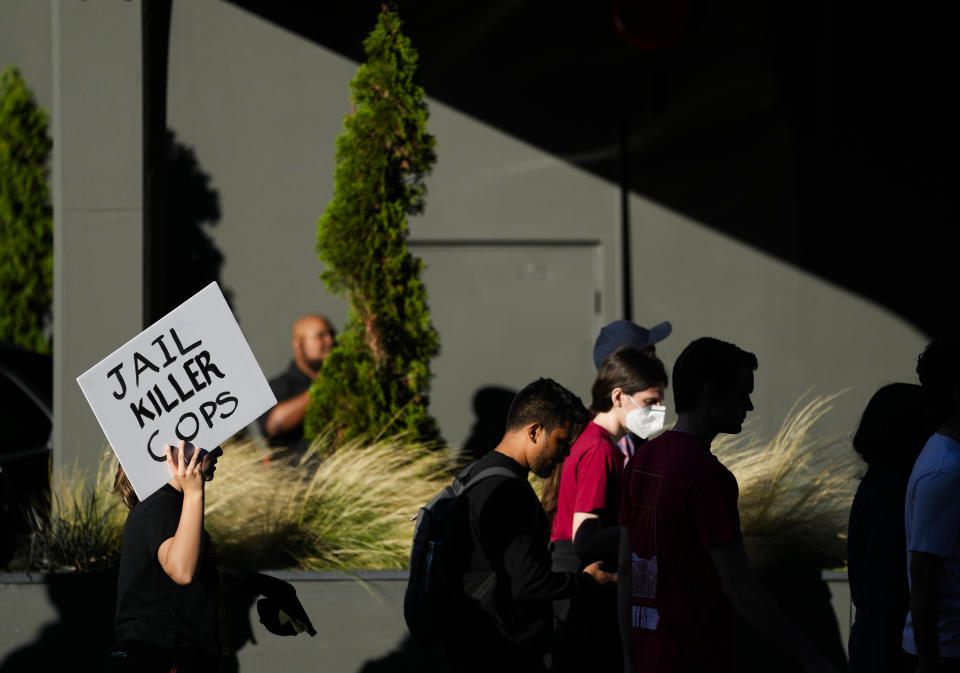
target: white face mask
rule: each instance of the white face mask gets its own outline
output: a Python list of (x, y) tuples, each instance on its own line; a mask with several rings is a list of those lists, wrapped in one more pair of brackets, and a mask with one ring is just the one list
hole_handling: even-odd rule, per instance
[(642, 439), (646, 439), (663, 429), (666, 407), (661, 405), (652, 405), (642, 408), (631, 396), (624, 394), (626, 398), (630, 400), (636, 408), (627, 412), (625, 419), (625, 426), (632, 433)]

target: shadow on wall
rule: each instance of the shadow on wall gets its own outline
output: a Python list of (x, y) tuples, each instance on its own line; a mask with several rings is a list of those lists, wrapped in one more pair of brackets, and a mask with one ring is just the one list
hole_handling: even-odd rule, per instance
[(211, 186), (212, 178), (201, 167), (193, 149), (178, 141), (174, 132), (167, 129), (167, 146), (166, 177), (167, 184), (166, 225), (164, 246), (166, 263), (162, 276), (163, 298), (158, 317), (167, 313), (211, 282), (218, 281), (227, 301), (232, 306), (232, 292), (224, 288), (220, 279), (224, 258), (205, 229), (217, 226), (221, 216), (219, 193)]
[(412, 639), (408, 636), (391, 652), (382, 658), (367, 661), (356, 673), (407, 673), (411, 671), (416, 671), (422, 673), (448, 673), (449, 669), (445, 652), (442, 647), (423, 648), (413, 643)]
[[(847, 660), (837, 618), (831, 603), (830, 589), (818, 569), (781, 567), (753, 570), (789, 620), (813, 645), (819, 653), (839, 670), (847, 670)], [(736, 627), (738, 667), (745, 672), (778, 671), (785, 673), (802, 673), (802, 667), (762, 636), (738, 614)]]
[[(116, 602), (117, 569), (99, 572), (51, 574), (46, 577), (47, 600), (57, 610), (57, 620), (42, 627), (35, 640), (12, 652), (0, 664), (0, 673), (20, 673), (26, 671), (98, 671), (107, 670), (109, 654), (115, 649), (114, 613)], [(219, 673), (239, 673), (240, 667), (236, 653), (249, 642), (255, 643), (250, 615), (255, 596), (241, 591), (231, 591), (224, 594), (224, 610), (228, 616), (227, 633), (230, 656), (220, 661)]]
[(464, 459), (472, 461), (478, 459), (497, 446), (502, 438), (505, 431), (506, 421), (510, 406), (516, 391), (502, 387), (491, 386), (478, 389), (474, 394), (472, 406), (476, 419), (470, 434), (463, 447)]
[(117, 571), (110, 571), (48, 575), (46, 582), (47, 600), (57, 609), (58, 620), (44, 626), (35, 640), (12, 652), (0, 665), (0, 673), (29, 671), (104, 670), (115, 641), (113, 618), (116, 596)]

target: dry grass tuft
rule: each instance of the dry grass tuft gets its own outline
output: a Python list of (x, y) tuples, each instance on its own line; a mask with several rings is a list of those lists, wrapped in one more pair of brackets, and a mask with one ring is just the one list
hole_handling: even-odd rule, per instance
[(713, 442), (712, 451), (736, 476), (740, 487), (739, 507), (743, 534), (751, 563), (755, 568), (792, 567), (834, 568), (844, 564), (847, 519), (855, 485), (855, 461), (844, 437), (821, 438), (816, 431), (817, 424), (831, 409), (831, 403), (840, 393), (814, 397), (806, 402), (803, 396), (795, 403), (779, 430), (770, 441), (764, 443), (754, 433), (744, 432), (739, 435), (722, 435)]
[(107, 449), (100, 461), (95, 480), (91, 483), (85, 470), (77, 468), (62, 470), (52, 477), (51, 497), (28, 504), (27, 513), (31, 531), (8, 566), (12, 570), (40, 570), (44, 571), (87, 570), (112, 567), (118, 563), (124, 523), (127, 511), (116, 497), (112, 495), (114, 462), (112, 452)]
[(216, 480), (207, 491), (207, 526), (226, 565), (265, 568), (299, 567), (305, 569), (385, 569), (406, 567), (413, 533), (413, 516), (450, 480), (448, 453), (402, 436), (370, 440), (356, 439), (338, 445), (337, 452), (324, 452), (330, 436), (320, 436), (311, 447), (313, 453), (299, 462), (275, 459), (264, 465), (263, 458), (270, 452), (261, 443), (247, 440), (227, 443)]

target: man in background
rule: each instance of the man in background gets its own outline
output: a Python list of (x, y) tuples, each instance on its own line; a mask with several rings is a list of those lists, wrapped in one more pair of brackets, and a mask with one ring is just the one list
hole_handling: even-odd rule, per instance
[(292, 326), (292, 341), (293, 359), (285, 372), (270, 380), (268, 384), (279, 402), (259, 419), (260, 427), (270, 446), (287, 447), (296, 450), (303, 450), (307, 447), (303, 434), (303, 421), (309, 398), (309, 389), (312, 382), (319, 374), (322, 364), (333, 348), (335, 336), (334, 327), (324, 315), (310, 314), (299, 318)]

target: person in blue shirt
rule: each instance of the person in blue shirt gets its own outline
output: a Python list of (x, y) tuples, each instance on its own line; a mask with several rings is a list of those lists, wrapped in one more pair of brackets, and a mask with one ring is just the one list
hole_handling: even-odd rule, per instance
[(903, 631), (903, 649), (917, 659), (910, 669), (925, 673), (929, 671), (960, 671), (960, 338), (946, 338), (932, 341), (918, 358), (917, 373), (938, 426), (937, 432), (929, 439), (915, 462), (907, 487), (904, 516), (910, 597), (910, 608)]

